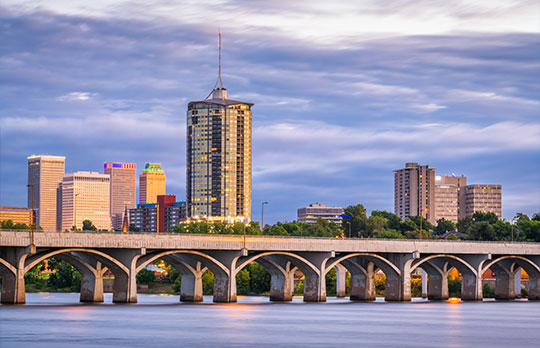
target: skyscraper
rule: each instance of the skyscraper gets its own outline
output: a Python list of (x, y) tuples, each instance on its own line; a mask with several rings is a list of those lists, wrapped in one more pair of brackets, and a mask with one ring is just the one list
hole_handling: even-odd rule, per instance
[(462, 192), (467, 183), (467, 178), (463, 176), (441, 176), (437, 175), (435, 178), (434, 222), (442, 218), (458, 223), (459, 213), (460, 209), (463, 208), (459, 203), (459, 197), (462, 196), (461, 192)]
[(500, 219), (502, 215), (502, 185), (473, 184), (465, 186), (462, 193), (462, 198), (460, 201), (460, 218), (471, 217), (476, 212), (494, 212)]
[(251, 184), (252, 156), (251, 139), (252, 119), (251, 108), (254, 104), (231, 99), (223, 85), (221, 77), (221, 32), (219, 38), (219, 68), (218, 77), (211, 93), (203, 101), (193, 101), (188, 104), (187, 117), (187, 193), (187, 212), (189, 217), (220, 221), (239, 221), (251, 218)]
[(41, 227), (46, 231), (55, 231), (57, 228), (57, 189), (65, 170), (65, 157), (61, 156), (33, 156), (28, 157), (28, 207), (32, 208), (32, 191), (33, 193), (33, 204), (36, 211), (36, 227)]
[(126, 209), (131, 209), (136, 207), (136, 164), (132, 163), (123, 163), (109, 162), (104, 164), (104, 174), (110, 175), (110, 213), (112, 225), (114, 229), (121, 229), (123, 222), (123, 216)]
[(81, 171), (64, 175), (62, 182), (62, 230), (71, 230), (75, 224), (77, 229), (81, 229), (83, 220), (89, 220), (99, 229), (109, 230), (111, 228), (110, 209), (110, 175), (93, 172), (87, 172)]
[(142, 173), (139, 177), (139, 203), (144, 204), (157, 203), (157, 195), (165, 195), (166, 191), (166, 177), (160, 163), (146, 163), (145, 167)]
[(434, 215), (435, 172), (435, 168), (430, 168), (428, 165), (422, 166), (417, 163), (406, 163), (405, 168), (398, 170), (394, 170), (394, 200), (395, 206), (394, 208), (395, 214), (404, 220), (412, 216), (422, 216), (430, 222), (435, 223)]

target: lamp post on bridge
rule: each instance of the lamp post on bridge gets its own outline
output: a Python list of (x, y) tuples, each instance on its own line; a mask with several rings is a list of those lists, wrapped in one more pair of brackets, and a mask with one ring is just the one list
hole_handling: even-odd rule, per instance
[(266, 202), (262, 202), (261, 207), (261, 233), (263, 233), (264, 227), (264, 205), (269, 203), (265, 201)]
[(35, 252), (35, 238), (34, 234), (35, 224), (35, 219), (34, 200), (34, 184), (28, 184), (27, 187), (31, 188), (31, 207), (32, 211), (31, 216), (31, 242), (30, 249), (31, 247), (31, 252)]
[[(350, 221), (346, 221), (346, 222), (348, 225), (348, 237), (350, 240), (351, 236), (351, 223)], [(344, 219), (342, 218), (347, 218), (352, 219), (352, 216), (350, 215), (340, 215), (337, 217)]]

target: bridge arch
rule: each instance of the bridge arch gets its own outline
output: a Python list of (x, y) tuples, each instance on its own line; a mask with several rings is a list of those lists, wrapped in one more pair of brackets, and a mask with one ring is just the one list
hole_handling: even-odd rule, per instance
[(466, 270), (471, 272), (472, 274), (477, 275), (477, 271), (468, 262), (461, 258), (457, 256), (448, 254), (437, 254), (435, 255), (431, 255), (420, 259), (412, 264), (410, 271), (412, 272), (418, 268), (424, 263), (436, 259), (443, 259), (451, 265), (451, 266), (456, 268), (461, 273)]
[[(377, 254), (369, 253), (353, 253), (345, 255), (334, 260), (325, 268), (324, 273), (325, 274), (338, 264), (341, 264), (342, 262), (354, 257), (361, 257), (365, 258), (374, 263), (377, 268), (381, 269), (384, 273), (388, 273), (393, 271), (396, 275), (400, 276), (401, 272), (399, 268), (390, 261), (382, 256)], [(364, 269), (361, 266), (360, 269)]]
[(122, 270), (125, 274), (129, 274), (129, 269), (120, 262), (113, 257), (105, 253), (98, 250), (93, 249), (75, 248), (67, 248), (65, 249), (58, 249), (51, 251), (40, 253), (30, 256), (25, 264), (24, 269), (24, 273), (28, 272), (32, 268), (40, 262), (50, 257), (60, 254), (75, 252), (79, 252), (84, 253), (91, 254), (95, 256), (112, 270)]
[(494, 265), (502, 261), (507, 260), (512, 261), (520, 267), (524, 268), (527, 272), (532, 271), (540, 275), (540, 266), (536, 264), (529, 259), (521, 256), (507, 255), (509, 256), (503, 256), (496, 259), (492, 260), (484, 265), (482, 269), (482, 274)]
[(0, 273), (9, 272), (10, 272), (14, 275), (12, 276), (16, 276), (17, 272), (16, 268), (8, 262), (2, 258), (0, 258)]
[[(259, 254), (254, 255), (245, 259), (240, 260), (240, 263), (235, 267), (234, 271), (234, 275), (244, 268), (250, 263), (256, 261), (260, 258), (264, 258), (268, 256), (285, 256), (295, 266), (301, 269), (309, 269), (315, 273), (319, 275), (320, 273), (319, 269), (308, 260), (297, 254), (288, 252), (277, 252), (274, 251), (270, 252), (263, 252)], [(273, 261), (272, 264), (285, 273), (286, 271), (285, 269)], [(294, 260), (300, 263), (301, 265), (295, 264)]]
[[(193, 250), (174, 250), (162, 251), (146, 255), (138, 259), (137, 265), (136, 272), (139, 272), (145, 267), (152, 262), (163, 257), (174, 254), (184, 254), (200, 256), (208, 261), (228, 275), (229, 273), (228, 268), (215, 258), (205, 253)], [(183, 264), (191, 270), (194, 271), (193, 267), (184, 261)]]

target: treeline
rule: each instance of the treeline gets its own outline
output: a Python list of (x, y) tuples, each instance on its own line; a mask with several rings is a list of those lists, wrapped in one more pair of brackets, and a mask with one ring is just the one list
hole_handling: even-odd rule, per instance
[(62, 260), (52, 257), (47, 260), (47, 268), (48, 272), (45, 272), (45, 263), (42, 262), (35, 266), (25, 274), (25, 283), (26, 291), (43, 291), (66, 292), (80, 292), (82, 276), (72, 265)]

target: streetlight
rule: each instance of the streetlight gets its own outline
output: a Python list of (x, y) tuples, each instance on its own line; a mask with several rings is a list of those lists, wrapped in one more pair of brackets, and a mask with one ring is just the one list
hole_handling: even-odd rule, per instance
[[(342, 219), (345, 218), (352, 219), (352, 216), (350, 215), (342, 215), (344, 214), (337, 216)], [(348, 223), (349, 229), (349, 240), (351, 237), (351, 223), (350, 221), (346, 221), (347, 225)]]
[(267, 202), (262, 202), (261, 207), (261, 232), (263, 232), (264, 228), (264, 205), (269, 203)]
[(511, 240), (513, 243), (514, 239), (514, 226), (516, 218), (515, 216), (511, 221), (512, 222), (511, 225), (512, 226), (511, 229)]
[(80, 194), (81, 193), (76, 193), (74, 196), (74, 229), (75, 233), (77, 231), (76, 222), (77, 203), (77, 198)]
[[(422, 225), (423, 215), (421, 212), (420, 217), (420, 239), (423, 239), (422, 229)], [(423, 210), (427, 213), (428, 212), (428, 208), (426, 208)]]
[(351, 237), (351, 222), (349, 221), (345, 222), (348, 224), (348, 229), (349, 233), (348, 234), (349, 240)]
[(32, 211), (31, 220), (31, 248), (32, 252), (35, 252), (35, 241), (34, 236), (35, 220), (34, 201), (34, 185), (32, 184), (28, 184), (27, 187), (31, 188), (31, 207)]

